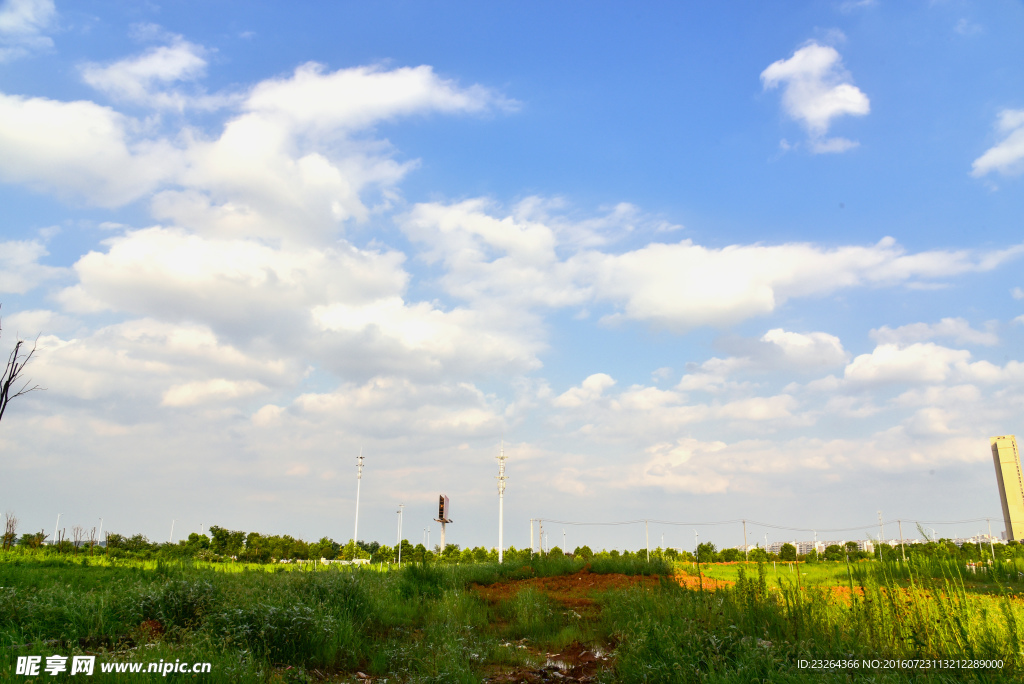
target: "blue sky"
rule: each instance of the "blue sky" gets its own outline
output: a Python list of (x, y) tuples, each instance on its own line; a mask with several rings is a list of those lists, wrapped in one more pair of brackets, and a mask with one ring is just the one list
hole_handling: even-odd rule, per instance
[[(452, 497), (455, 544), (495, 544), (494, 457), (503, 436), (509, 456), (505, 540), (525, 546), (530, 518), (598, 521), (642, 518), (700, 521), (746, 518), (794, 527), (870, 527), (880, 509), (887, 519), (949, 520), (1000, 515), (987, 437), (1016, 432), (1023, 403), (1024, 85), (1020, 44), (1024, 13), (1020, 2), (821, 2), (694, 7), (677, 5), (408, 3), (120, 3), (8, 0), (0, 5), (0, 296), (4, 345), (40, 334), (31, 376), (47, 390), (18, 399), (0, 427), (5, 475), (1, 503), (34, 529), (62, 521), (163, 538), (172, 518), (180, 535), (207, 525), (347, 540), (354, 512), (354, 455), (366, 453), (360, 537), (391, 540), (397, 503), (407, 504), (407, 530), (428, 526), (439, 491)], [(579, 527), (569, 545), (640, 546), (637, 530)], [(741, 543), (739, 525), (702, 532), (720, 546)], [(682, 528), (658, 529), (672, 546), (690, 543)]]

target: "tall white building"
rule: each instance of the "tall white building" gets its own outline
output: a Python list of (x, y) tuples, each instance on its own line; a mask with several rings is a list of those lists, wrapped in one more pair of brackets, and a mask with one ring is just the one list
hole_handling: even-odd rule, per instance
[(1021, 463), (1016, 441), (1013, 435), (991, 437), (990, 442), (1004, 519), (1007, 540), (1024, 540), (1024, 473), (1022, 473)]

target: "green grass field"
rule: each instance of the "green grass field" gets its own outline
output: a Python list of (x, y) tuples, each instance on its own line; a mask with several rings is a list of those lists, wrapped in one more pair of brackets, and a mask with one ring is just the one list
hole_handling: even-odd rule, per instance
[[(680, 586), (668, 565), (628, 559), (592, 562), (590, 572), (658, 575), (661, 581), (595, 593), (593, 610), (573, 609), (544, 591), (535, 579), (579, 573), (584, 563), (566, 558), (523, 563), (356, 568), (87, 560), (10, 553), (0, 556), (0, 644), (8, 655), (0, 660), (0, 680), (25, 682), (78, 681), (81, 676), (17, 675), (18, 656), (96, 655), (96, 673), (85, 681), (136, 681), (157, 676), (170, 681), (249, 682), (365, 681), (357, 672), (381, 682), (567, 681), (545, 666), (546, 654), (575, 646), (607, 654), (609, 660), (576, 681), (627, 682), (875, 681), (886, 682), (1020, 681), (1024, 655), (1020, 632), (1024, 611), (1011, 590), (994, 581), (974, 587), (955, 576), (928, 576), (923, 569), (904, 568), (904, 578), (875, 563), (783, 566), (722, 564), (702, 566), (705, 576), (736, 581), (735, 585), (711, 592)], [(209, 674), (171, 672), (167, 675), (100, 672), (101, 663), (210, 662)], [(477, 584), (505, 589), (499, 600), (487, 600), (473, 589)], [(859, 666), (811, 670), (815, 660), (831, 660)]]

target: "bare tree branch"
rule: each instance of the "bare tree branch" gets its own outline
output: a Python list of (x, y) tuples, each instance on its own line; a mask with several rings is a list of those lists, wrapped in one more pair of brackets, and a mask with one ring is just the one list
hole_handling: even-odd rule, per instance
[(16, 540), (16, 533), (19, 520), (13, 511), (6, 511), (4, 518), (4, 532), (2, 542), (2, 547), (4, 551), (8, 550), (12, 547)]
[(38, 335), (31, 349), (26, 350), (26, 340), (17, 339), (9, 357), (2, 375), (0, 375), (0, 419), (1, 421), (10, 401), (18, 397), (33, 391), (45, 389), (37, 385), (30, 386), (31, 381), (26, 379), (19, 389), (17, 385), (26, 366), (31, 360), (37, 349)]

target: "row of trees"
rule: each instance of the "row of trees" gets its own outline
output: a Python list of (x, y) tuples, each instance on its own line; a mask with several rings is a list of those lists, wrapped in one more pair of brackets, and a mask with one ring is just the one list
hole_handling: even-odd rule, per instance
[[(266, 535), (211, 526), (208, 536), (194, 533), (176, 544), (151, 542), (142, 533), (129, 536), (109, 532), (101, 545), (94, 528), (73, 527), (69, 535), (66, 530), (59, 531), (57, 539), (49, 541), (44, 531), (17, 536), (18, 517), (7, 511), (4, 520), (2, 548), (9, 551), (13, 546), (59, 553), (103, 553), (114, 556), (194, 558), (200, 560), (262, 563), (302, 560), (345, 560), (364, 559), (374, 563), (392, 563), (399, 559), (399, 547), (372, 542), (349, 540), (345, 545), (327, 537), (311, 543), (288, 535)], [(1024, 559), (1024, 545), (1014, 541), (1002, 544), (965, 543), (958, 545), (948, 538), (937, 541), (900, 546), (876, 545), (873, 553), (858, 550), (856, 542), (827, 546), (824, 551), (800, 555), (793, 544), (784, 544), (776, 554), (760, 548), (751, 549), (746, 558), (741, 550), (733, 548), (719, 550), (711, 541), (699, 544), (697, 554), (677, 549), (651, 549), (650, 557), (665, 560), (708, 563), (744, 561), (852, 561), (883, 556), (886, 560), (922, 558), (982, 563), (993, 556), (1000, 560)], [(431, 549), (404, 539), (401, 546), (402, 561), (454, 563), (494, 562), (498, 558), (497, 549), (464, 548), (452, 543), (442, 550), (438, 545)], [(648, 551), (593, 551), (587, 546), (579, 546), (570, 555), (588, 560), (595, 557), (645, 559)], [(503, 555), (510, 560), (528, 560), (532, 552), (509, 547)], [(555, 557), (567, 554), (557, 546), (544, 553)]]
[[(796, 546), (788, 543), (782, 545), (778, 553), (769, 553), (760, 548), (751, 549), (747, 558), (754, 562), (777, 561), (791, 562), (796, 561), (812, 562), (829, 561), (854, 561), (872, 558), (890, 560), (906, 558), (910, 560), (919, 559), (953, 560), (967, 562), (979, 562), (988, 560), (994, 557), (999, 560), (1024, 560), (1024, 545), (1012, 540), (1006, 544), (994, 543), (965, 542), (959, 545), (947, 538), (932, 542), (896, 545), (875, 544), (872, 552), (858, 550), (857, 542), (851, 541), (841, 545), (828, 545), (823, 552), (812, 551), (807, 554), (798, 554)], [(745, 556), (741, 550), (733, 548), (718, 551), (711, 542), (698, 545), (698, 554), (701, 563), (743, 561)]]

